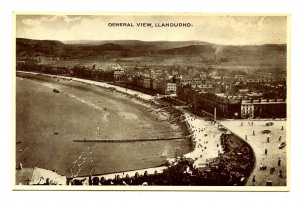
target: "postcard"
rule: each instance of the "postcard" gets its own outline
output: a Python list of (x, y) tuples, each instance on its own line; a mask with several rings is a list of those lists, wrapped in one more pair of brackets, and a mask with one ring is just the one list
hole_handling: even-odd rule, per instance
[(212, 190), (231, 191), (289, 191), (289, 129), (290, 115), (289, 16), (285, 14), (241, 14), (159, 13), (28, 13), (15, 12), (14, 17), (14, 76), (15, 116), (13, 189), (18, 190), (179, 190), (202, 191)]

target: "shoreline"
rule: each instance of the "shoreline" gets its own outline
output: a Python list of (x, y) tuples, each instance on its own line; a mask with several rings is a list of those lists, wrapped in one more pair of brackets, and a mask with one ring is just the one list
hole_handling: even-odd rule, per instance
[(88, 79), (84, 79), (73, 77), (58, 75), (47, 74), (34, 72), (20, 71), (16, 71), (16, 75), (17, 73), (21, 73), (39, 76), (44, 76), (52, 78), (58, 78), (67, 80), (72, 81), (80, 82), (85, 84), (89, 84), (101, 87), (108, 89), (116, 90), (116, 91), (129, 95), (136, 96), (146, 101), (149, 101), (155, 99), (155, 97), (147, 94), (122, 87), (115, 85), (109, 84), (105, 82), (89, 80)]
[[(165, 106), (155, 100), (160, 99), (154, 96), (146, 94), (142, 92), (137, 91), (123, 87), (111, 84), (105, 82), (95, 81), (78, 78), (65, 76), (47, 74), (32, 72), (22, 71), (18, 71), (15, 73), (21, 73), (36, 76), (44, 76), (50, 78), (57, 78), (69, 81), (73, 81), (102, 88), (106, 90), (110, 90), (115, 91), (120, 94), (125, 96), (130, 99), (130, 101), (136, 104), (143, 106), (148, 112), (153, 113), (153, 115), (157, 116), (157, 120), (168, 121), (171, 126), (175, 124), (181, 128), (181, 132), (183, 137), (189, 136), (190, 134), (186, 124), (182, 123), (178, 117), (178, 116), (183, 115), (182, 111), (181, 111), (176, 108), (172, 106), (172, 107)], [(182, 114), (174, 114), (174, 111), (180, 112)]]
[[(17, 76), (19, 72), (21, 75), (18, 77), (23, 77), (22, 74), (27, 75), (32, 75), (34, 79), (34, 77), (43, 76), (52, 79), (63, 79), (67, 81), (73, 81), (106, 89), (110, 89), (112, 87), (116, 88), (115, 91), (130, 98), (134, 103), (143, 106), (146, 110), (159, 119), (164, 119), (161, 121), (169, 121), (170, 126), (173, 127), (175, 124), (180, 130), (180, 137), (175, 137), (190, 141), (188, 143), (190, 144), (187, 153), (189, 153), (193, 148), (191, 144), (189, 134), (184, 122), (173, 120), (172, 116), (178, 116), (178, 114), (174, 112), (175, 108), (160, 107), (159, 103), (155, 102), (155, 97), (136, 91), (131, 90), (109, 84), (105, 83), (87, 80), (77, 78), (55, 75), (45, 74), (33, 72), (17, 71)], [(123, 170), (128, 171), (141, 170), (142, 169), (132, 169), (130, 170)], [(166, 163), (161, 163), (162, 164), (154, 167), (161, 167)], [(95, 174), (98, 175), (106, 175), (107, 173), (102, 174)], [(165, 118), (170, 120), (164, 120)], [(170, 159), (168, 157), (166, 161)], [(144, 169), (149, 168), (147, 167), (143, 168)], [(182, 157), (185, 153), (181, 155)], [(77, 177), (83, 177), (82, 176)]]

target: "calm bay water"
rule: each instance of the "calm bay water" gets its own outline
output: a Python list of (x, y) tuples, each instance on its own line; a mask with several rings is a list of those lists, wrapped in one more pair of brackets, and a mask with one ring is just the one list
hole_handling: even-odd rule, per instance
[[(136, 103), (126, 96), (97, 87), (75, 82), (48, 78), (30, 79), (19, 77), (16, 82), (17, 101), (16, 106), (16, 156), (17, 164), (21, 162), (24, 167), (37, 167), (54, 170), (61, 174), (69, 176), (79, 176), (93, 174), (101, 174), (152, 167), (163, 164), (167, 158), (179, 156), (190, 151), (190, 144), (188, 140), (159, 141), (126, 143), (83, 143), (73, 142), (73, 139), (93, 139), (97, 138), (108, 139), (119, 139), (176, 136), (181, 135), (180, 128), (165, 121), (157, 120), (157, 116), (143, 105)], [(61, 93), (53, 93), (54, 88), (59, 89)]]

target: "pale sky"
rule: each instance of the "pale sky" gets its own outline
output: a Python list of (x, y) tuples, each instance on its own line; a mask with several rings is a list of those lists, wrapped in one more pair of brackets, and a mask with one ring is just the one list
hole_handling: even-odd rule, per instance
[[(184, 41), (195, 40), (228, 45), (249, 45), (272, 44), (281, 44), (287, 42), (287, 17), (283, 16), (217, 16), (189, 15), (173, 16), (169, 15), (158, 16), (137, 14), (133, 15), (122, 15), (17, 15), (16, 20), (16, 36), (20, 38), (56, 40), (64, 41), (69, 40), (132, 40), (155, 41)], [(169, 28), (154, 27), (155, 23), (172, 23), (191, 23), (193, 27)], [(109, 27), (107, 23), (133, 23), (136, 27)], [(141, 22), (152, 23), (153, 27), (137, 27), (136, 24)]]

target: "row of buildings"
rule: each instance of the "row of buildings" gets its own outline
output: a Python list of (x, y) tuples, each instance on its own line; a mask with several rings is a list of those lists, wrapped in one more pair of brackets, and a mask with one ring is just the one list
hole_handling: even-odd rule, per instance
[[(192, 108), (196, 112), (204, 111), (214, 115), (215, 111), (218, 118), (286, 118), (286, 100), (283, 98), (265, 96), (269, 90), (269, 88), (262, 94), (263, 90), (266, 89), (266, 83), (272, 83), (272, 81), (254, 85), (241, 85), (239, 81), (240, 77), (231, 80), (227, 78), (227, 82), (221, 82), (217, 80), (207, 78), (203, 79), (185, 79), (180, 75), (161, 71), (155, 74), (155, 71), (152, 70), (146, 73), (134, 71), (130, 73), (123, 71), (117, 71), (115, 78), (121, 82), (143, 88), (158, 94), (176, 94), (178, 99), (184, 102)], [(257, 88), (261, 87), (261, 92), (253, 92), (249, 86)], [(280, 86), (283, 84), (278, 84), (282, 91), (286, 90)]]
[(241, 118), (286, 118), (286, 104), (285, 100), (281, 99), (260, 99), (256, 100), (242, 100), (241, 103)]
[(166, 76), (162, 77), (157, 77), (150, 74), (133, 73), (131, 74), (127, 74), (123, 76), (124, 77), (118, 80), (120, 81), (127, 84), (128, 85), (132, 85), (137, 87), (146, 89), (153, 92), (153, 93), (170, 95), (171, 94), (176, 94), (177, 92), (177, 83), (174, 82), (171, 77)]
[[(204, 111), (209, 113), (213, 115), (216, 111), (217, 118), (252, 118), (250, 119), (259, 118), (286, 118), (286, 99), (265, 99), (261, 96), (257, 95), (249, 94), (241, 96), (228, 96), (223, 93), (214, 93), (210, 91), (207, 91), (196, 88), (179, 86), (178, 89), (177, 98), (185, 102), (192, 107), (195, 112), (199, 112)], [(211, 90), (211, 88), (208, 89)]]

